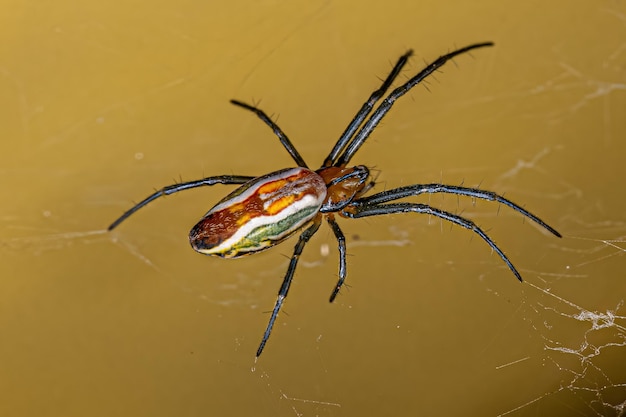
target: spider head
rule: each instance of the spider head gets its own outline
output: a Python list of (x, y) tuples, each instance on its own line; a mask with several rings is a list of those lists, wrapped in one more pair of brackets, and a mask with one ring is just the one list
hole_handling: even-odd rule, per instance
[(316, 172), (324, 179), (327, 189), (326, 199), (320, 208), (320, 212), (325, 213), (337, 212), (341, 210), (362, 193), (369, 183), (370, 172), (368, 168), (361, 165), (351, 167), (328, 167), (322, 168)]

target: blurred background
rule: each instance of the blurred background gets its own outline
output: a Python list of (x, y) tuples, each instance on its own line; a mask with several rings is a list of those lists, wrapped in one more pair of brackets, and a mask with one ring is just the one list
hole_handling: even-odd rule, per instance
[[(597, 416), (623, 415), (626, 408), (625, 205), (626, 5), (615, 0), (538, 2), (335, 1), (127, 2), (3, 2), (0, 30), (0, 168), (3, 174), (0, 216), (0, 416), (360, 416), (364, 415)], [(415, 183), (440, 182), (495, 190), (538, 215), (565, 236), (558, 240), (505, 206), (454, 196), (430, 195), (414, 199), (469, 217), (491, 235), (526, 279), (521, 285), (496, 254), (474, 233), (427, 216), (403, 215), (339, 221), (348, 239), (348, 285), (332, 305), (327, 301), (337, 278), (338, 256), (333, 233), (325, 224), (306, 247), (285, 306), (263, 355), (255, 363), (254, 356), (296, 239), (254, 256), (230, 261), (199, 255), (188, 246), (188, 229), (233, 186), (200, 188), (156, 201), (109, 234), (105, 228), (124, 211), (162, 185), (220, 174), (261, 175), (294, 164), (270, 130), (252, 114), (229, 104), (231, 98), (257, 104), (276, 119), (311, 167), (318, 167), (356, 111), (407, 48), (416, 52), (398, 79), (402, 82), (438, 56), (460, 46), (490, 40), (496, 45), (461, 55), (400, 100), (352, 162), (371, 166), (378, 178), (377, 190)]]

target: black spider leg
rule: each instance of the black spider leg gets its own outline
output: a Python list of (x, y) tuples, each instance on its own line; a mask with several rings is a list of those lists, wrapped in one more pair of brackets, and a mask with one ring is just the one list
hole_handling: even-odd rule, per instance
[(347, 274), (346, 261), (346, 246), (345, 237), (338, 224), (330, 214), (326, 218), (330, 226), (333, 231), (338, 242), (339, 256), (339, 278), (337, 283), (330, 297), (329, 302), (333, 302), (340, 290), (344, 283)]
[(385, 191), (358, 199), (358, 203), (366, 205), (379, 204), (411, 196), (415, 196), (425, 193), (446, 193), (472, 197), (500, 203), (509, 207), (525, 216), (553, 234), (558, 237), (563, 237), (560, 233), (539, 218), (515, 203), (494, 192), (467, 187), (446, 185), (444, 184), (433, 183), (431, 184), (416, 184), (397, 188)]
[(411, 212), (429, 214), (451, 222), (473, 231), (481, 237), (502, 259), (517, 278), (522, 282), (522, 277), (505, 254), (486, 233), (471, 221), (462, 217), (424, 204), (410, 203), (390, 203), (392, 204), (368, 205), (358, 205), (351, 206), (353, 212), (345, 212), (344, 214), (353, 218), (400, 213), (406, 213)]
[(278, 293), (278, 297), (273, 310), (268, 324), (265, 331), (261, 342), (257, 350), (256, 357), (260, 356), (269, 338), (276, 319), (289, 290), (295, 271), (299, 258), (306, 244), (309, 240), (317, 231), (321, 224), (321, 214), (316, 219), (315, 217), (313, 224), (303, 231), (296, 245), (295, 244), (294, 252), (291, 258), (288, 269)]
[(306, 163), (288, 137), (280, 128), (265, 112), (251, 105), (250, 105), (234, 99), (230, 101), (231, 103), (253, 112), (264, 122), (270, 127), (279, 139), (281, 143), (297, 164), (301, 167), (308, 168)]
[(340, 152), (343, 150), (361, 124), (372, 110), (374, 105), (386, 92), (398, 75), (404, 66), (408, 61), (409, 57), (413, 54), (413, 50), (408, 50), (405, 54), (400, 57), (392, 70), (378, 90), (374, 91), (366, 102), (362, 106), (338, 140), (329, 154), (324, 161), (323, 167), (332, 166)]
[(217, 184), (243, 184), (255, 178), (250, 176), (223, 175), (221, 176), (215, 176), (202, 179), (175, 184), (164, 187), (149, 196), (128, 210), (123, 214), (108, 227), (109, 231), (115, 228), (126, 219), (140, 209), (157, 198), (186, 190), (203, 186), (211, 186)]
[(474, 49), (494, 45), (491, 41), (467, 46), (441, 56), (408, 81), (395, 89), (385, 98), (362, 127), (356, 134), (343, 153), (334, 164), (336, 166), (345, 166), (359, 149), (391, 108), (395, 101), (402, 96), (451, 59), (459, 55)]

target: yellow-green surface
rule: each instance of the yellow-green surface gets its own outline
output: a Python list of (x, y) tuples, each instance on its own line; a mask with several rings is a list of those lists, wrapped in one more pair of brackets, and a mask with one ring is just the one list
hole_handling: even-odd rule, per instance
[[(0, 198), (0, 416), (394, 416), (419, 415), (536, 416), (619, 415), (626, 398), (625, 275), (626, 6), (621, 1), (283, 2), (270, 1), (194, 2), (43, 2), (2, 2), (0, 24)], [(527, 282), (520, 284), (477, 235), (427, 216), (404, 215), (340, 222), (349, 241), (348, 285), (333, 305), (327, 302), (337, 274), (336, 241), (326, 224), (307, 247), (283, 312), (263, 355), (255, 364), (254, 356), (295, 240), (254, 257), (231, 261), (201, 256), (188, 247), (187, 232), (203, 213), (233, 188), (223, 186), (191, 191), (157, 201), (109, 234), (104, 228), (121, 213), (156, 188), (178, 181), (220, 174), (259, 175), (294, 164), (268, 128), (253, 115), (228, 103), (231, 98), (257, 103), (276, 118), (311, 166), (319, 165), (344, 127), (400, 54), (411, 48), (416, 51), (401, 80), (451, 48), (492, 40), (496, 46), (461, 56), (400, 101), (353, 161), (378, 169), (378, 190), (411, 183), (440, 181), (495, 190), (530, 209), (563, 233), (563, 240), (549, 235), (509, 209), (486, 202), (435, 194), (418, 199), (474, 219), (504, 248)]]

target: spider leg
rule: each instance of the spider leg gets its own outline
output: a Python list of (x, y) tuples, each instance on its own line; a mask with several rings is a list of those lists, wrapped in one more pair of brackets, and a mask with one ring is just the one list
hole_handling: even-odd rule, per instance
[(539, 218), (515, 203), (494, 192), (474, 188), (433, 183), (431, 184), (416, 184), (397, 188), (377, 193), (357, 200), (358, 203), (366, 205), (379, 204), (411, 196), (415, 196), (425, 193), (446, 193), (472, 197), (500, 203), (509, 207), (530, 219), (557, 237), (563, 237), (560, 233)]
[(356, 134), (343, 153), (334, 164), (337, 166), (345, 166), (359, 149), (391, 108), (395, 101), (410, 90), (451, 59), (459, 55), (474, 49), (493, 45), (492, 41), (470, 45), (441, 56), (430, 64), (416, 75), (410, 79), (404, 84), (393, 90), (382, 102)]
[(276, 319), (289, 290), (295, 271), (299, 258), (306, 244), (309, 240), (317, 231), (321, 224), (321, 215), (319, 215), (313, 220), (313, 224), (303, 231), (299, 238), (290, 261), (287, 272), (279, 291), (278, 296), (268, 324), (265, 331), (261, 342), (257, 350), (256, 357), (260, 356), (269, 338)]
[(332, 215), (328, 215), (326, 218), (330, 226), (333, 231), (338, 242), (339, 254), (339, 279), (330, 297), (329, 302), (333, 302), (340, 290), (343, 285), (347, 274), (346, 263), (346, 248), (345, 237), (338, 224)]
[(306, 163), (288, 137), (280, 128), (265, 112), (258, 108), (234, 99), (230, 101), (231, 103), (253, 112), (264, 122), (270, 127), (279, 139), (281, 143), (297, 164), (301, 167), (308, 168)]
[(115, 228), (121, 223), (137, 211), (157, 198), (178, 192), (203, 186), (211, 186), (217, 184), (243, 184), (255, 178), (256, 177), (229, 175), (224, 175), (220, 176), (208, 177), (207, 178), (170, 185), (162, 188), (149, 196), (128, 210), (123, 214), (108, 227), (109, 232)]
[(460, 216), (451, 213), (446, 211), (440, 210), (424, 204), (410, 203), (389, 203), (391, 204), (368, 205), (356, 205), (349, 207), (353, 210), (343, 213), (349, 217), (356, 218), (371, 216), (411, 212), (429, 214), (451, 222), (473, 231), (481, 237), (500, 257), (517, 278), (522, 282), (522, 277), (505, 254), (503, 252), (488, 235), (473, 222)]
[(338, 155), (345, 147), (364, 120), (371, 111), (374, 105), (386, 92), (407, 62), (409, 57), (413, 54), (413, 50), (408, 50), (405, 54), (400, 57), (392, 70), (378, 90), (374, 91), (366, 102), (362, 106), (341, 136), (325, 160), (322, 167), (327, 167), (333, 165)]

